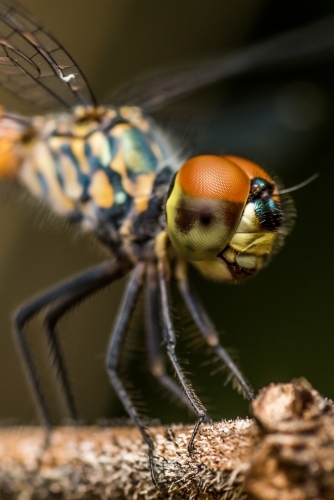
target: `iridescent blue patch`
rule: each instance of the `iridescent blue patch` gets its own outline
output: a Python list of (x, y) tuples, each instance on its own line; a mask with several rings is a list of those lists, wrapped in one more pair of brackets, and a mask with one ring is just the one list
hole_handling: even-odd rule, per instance
[(281, 205), (272, 198), (274, 188), (274, 184), (262, 178), (254, 178), (251, 182), (251, 187), (248, 201), (253, 202), (255, 214), (258, 218), (261, 229), (269, 231), (276, 231), (282, 224), (282, 216)]

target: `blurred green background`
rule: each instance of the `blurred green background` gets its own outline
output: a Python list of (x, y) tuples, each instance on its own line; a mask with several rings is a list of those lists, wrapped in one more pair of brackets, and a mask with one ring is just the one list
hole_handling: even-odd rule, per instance
[[(268, 383), (304, 376), (323, 394), (334, 399), (333, 368), (334, 340), (332, 324), (333, 254), (334, 243), (333, 204), (334, 167), (333, 68), (334, 53), (327, 58), (314, 57), (309, 64), (260, 72), (211, 87), (157, 114), (158, 122), (187, 143), (188, 151), (199, 153), (216, 152), (244, 155), (278, 173), (286, 186), (297, 184), (315, 172), (321, 173), (318, 180), (293, 195), (298, 213), (296, 224), (283, 249), (263, 273), (241, 286), (226, 286), (208, 282), (193, 272), (191, 277), (196, 289), (222, 336), (223, 344), (237, 350), (243, 371), (257, 390)], [(111, 89), (141, 72), (209, 52), (222, 53), (322, 17), (334, 11), (334, 2), (238, 0), (190, 0), (157, 2), (153, 0), (65, 0), (24, 0), (24, 4), (49, 28), (79, 64), (100, 101), (107, 97)], [(19, 190), (3, 185), (0, 192), (0, 419), (4, 422), (36, 423), (34, 407), (12, 339), (10, 317), (18, 305), (47, 287), (105, 258), (88, 237), (84, 237), (53, 218), (44, 208), (33, 203)], [(104, 362), (109, 335), (125, 280), (83, 304), (62, 321), (59, 330), (80, 412), (85, 423), (101, 418), (125, 415), (108, 382)], [(248, 404), (225, 382), (226, 374), (219, 372), (211, 376), (218, 366), (209, 363), (207, 350), (197, 349), (194, 355), (186, 340), (195, 332), (177, 298), (174, 307), (180, 343), (179, 352), (182, 359), (189, 358), (190, 364), (186, 366), (195, 387), (216, 418), (230, 418), (247, 414)], [(149, 416), (161, 418), (163, 422), (184, 421), (190, 417), (180, 409), (174, 407), (148, 376), (142, 339), (142, 315), (139, 307), (132, 326), (132, 337), (128, 344), (128, 370), (142, 391)], [(58, 413), (47, 359), (38, 322), (34, 322), (29, 330), (41, 374), (57, 418)], [(1, 100), (6, 107), (24, 112), (30, 110), (2, 93)]]

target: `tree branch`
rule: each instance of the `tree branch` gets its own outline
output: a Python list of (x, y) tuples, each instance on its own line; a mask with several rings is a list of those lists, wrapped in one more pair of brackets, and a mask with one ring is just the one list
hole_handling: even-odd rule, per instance
[(159, 481), (159, 489), (152, 484), (148, 464), (147, 451), (137, 430), (133, 428), (58, 428), (52, 433), (50, 446), (43, 451), (45, 437), (42, 428), (4, 428), (0, 430), (0, 497), (15, 500), (39, 500), (53, 498), (70, 500), (187, 499), (216, 499), (233, 500), (251, 498), (262, 500), (279, 500), (334, 499), (334, 411), (332, 403), (319, 395), (304, 379), (289, 384), (272, 385), (262, 390), (253, 404), (254, 420), (241, 420), (229, 421), (203, 426), (196, 441), (196, 450), (191, 456), (187, 451), (187, 444), (192, 430), (191, 426), (158, 427), (148, 429), (155, 443), (156, 470)]

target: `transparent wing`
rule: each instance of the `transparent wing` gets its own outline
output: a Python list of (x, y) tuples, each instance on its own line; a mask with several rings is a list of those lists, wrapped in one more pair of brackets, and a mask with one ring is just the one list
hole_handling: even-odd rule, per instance
[(95, 100), (90, 88), (84, 76), (69, 54), (49, 32), (25, 9), (11, 0), (0, 0), (0, 86), (22, 99), (43, 109), (56, 109), (60, 107), (69, 108), (76, 104), (95, 105)]
[(139, 106), (149, 112), (156, 111), (175, 101), (193, 93), (207, 85), (255, 70), (283, 63), (295, 62), (306, 57), (310, 57), (334, 48), (334, 15), (308, 26), (293, 30), (264, 42), (257, 43), (234, 53), (223, 56), (217, 56), (181, 65), (142, 76), (124, 85), (115, 91), (111, 97), (111, 102), (116, 105), (129, 104)]

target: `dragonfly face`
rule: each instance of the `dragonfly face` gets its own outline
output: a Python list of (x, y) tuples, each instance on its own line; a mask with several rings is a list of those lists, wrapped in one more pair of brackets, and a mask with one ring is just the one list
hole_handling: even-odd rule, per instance
[(166, 207), (168, 234), (174, 246), (183, 256), (191, 261), (208, 277), (224, 281), (237, 281), (255, 273), (263, 266), (284, 234), (283, 220), (287, 218), (282, 209), (280, 199), (274, 181), (264, 170), (254, 163), (239, 157), (231, 157), (200, 156), (188, 160), (175, 175), (167, 200)]
[[(65, 312), (83, 299), (134, 269), (120, 316), (113, 334), (107, 364), (110, 380), (149, 446), (153, 476), (152, 444), (119, 378), (119, 359), (130, 319), (141, 288), (145, 286), (147, 294), (146, 335), (152, 374), (197, 415), (200, 424), (206, 413), (185, 380), (175, 352), (176, 339), (169, 304), (168, 283), (174, 268), (170, 263), (171, 254), (175, 259), (175, 273), (181, 294), (199, 330), (212, 349), (229, 367), (248, 397), (253, 398), (251, 389), (224, 349), (219, 344), (218, 336), (188, 282), (186, 260), (190, 260), (208, 276), (225, 281), (236, 281), (260, 269), (285, 234), (288, 211), (281, 207), (281, 197), (272, 177), (255, 164), (237, 157), (214, 158), (220, 166), (212, 168), (227, 181), (227, 187), (211, 186), (212, 171), (197, 159), (186, 162), (180, 170), (181, 161), (164, 135), (134, 107), (96, 107), (94, 98), (86, 81), (72, 59), (62, 66), (58, 62), (59, 53), (64, 55), (62, 47), (32, 18), (9, 1), (0, 2), (2, 22), (22, 41), (18, 48), (16, 38), (6, 34), (2, 46), (9, 74), (4, 67), (2, 83), (10, 91), (16, 84), (21, 96), (32, 102), (28, 81), (43, 89), (43, 102), (52, 107), (53, 100), (62, 105), (81, 104), (81, 108), (74, 115), (69, 113), (29, 119), (20, 118), (5, 111), (1, 116), (2, 158), (0, 169), (3, 177), (12, 175), (20, 180), (36, 196), (45, 200), (55, 211), (92, 233), (117, 257), (48, 292), (20, 310), (16, 318), (16, 335), (44, 422), (50, 426), (51, 421), (27, 346), (25, 328), (27, 322), (43, 308), (47, 308), (46, 329), (54, 351), (69, 414), (74, 419), (79, 418), (55, 333), (55, 325)], [(139, 92), (139, 103), (148, 111), (155, 110), (182, 94), (197, 90), (200, 79), (186, 78), (184, 88), (174, 85), (175, 74), (171, 73), (166, 80), (156, 80), (149, 95)], [(246, 70), (242, 63), (247, 59), (243, 53), (236, 68), (229, 60), (196, 68), (196, 75), (209, 75), (213, 68), (228, 68), (227, 73), (214, 71), (207, 83)], [(179, 378), (180, 387), (166, 374), (160, 349), (161, 336), (167, 347), (167, 354)], [(251, 55), (260, 66), (278, 54), (275, 45), (263, 51), (255, 47)], [(56, 49), (57, 58), (51, 50), (42, 51), (39, 33)], [(63, 91), (55, 94), (47, 79), (50, 75)], [(36, 61), (45, 63), (48, 70), (38, 73)], [(196, 179), (204, 173), (207, 178), (199, 190)], [(28, 43), (34, 55), (22, 52), (23, 43)], [(28, 17), (29, 37), (25, 24)], [(129, 104), (137, 104), (132, 96)], [(167, 226), (164, 218), (166, 208)]]

